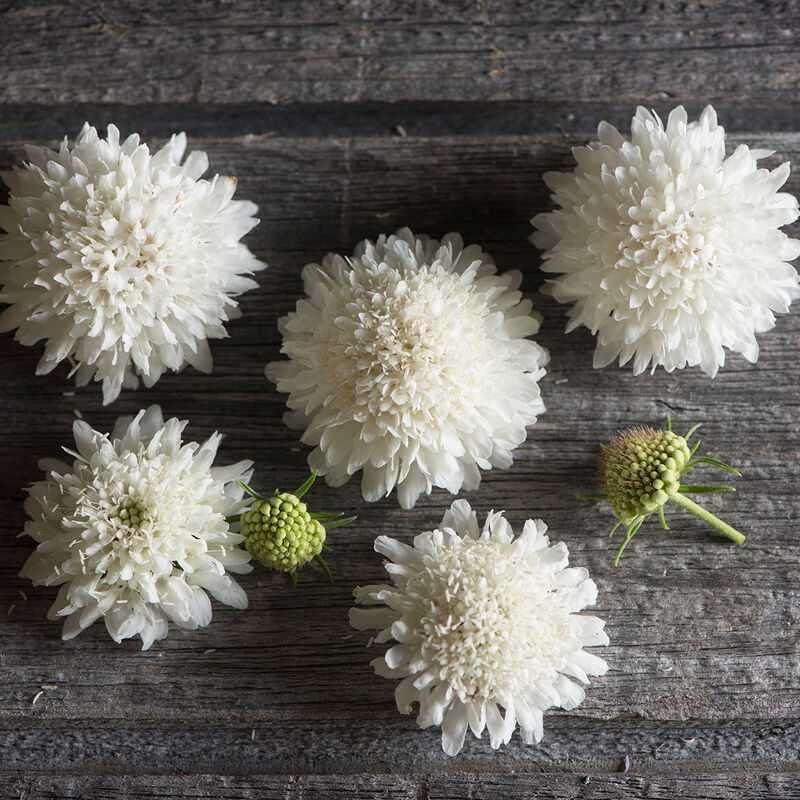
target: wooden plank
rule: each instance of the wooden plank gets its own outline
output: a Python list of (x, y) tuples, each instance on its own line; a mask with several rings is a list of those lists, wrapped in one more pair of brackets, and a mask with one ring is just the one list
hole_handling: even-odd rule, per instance
[(800, 797), (800, 779), (792, 774), (729, 772), (721, 775), (711, 774), (677, 777), (623, 775), (617, 776), (544, 776), (540, 775), (488, 776), (463, 775), (429, 779), (405, 776), (257, 776), (210, 775), (50, 777), (6, 778), (0, 774), (0, 797), (4, 800), (82, 800), (87, 797), (102, 797), (111, 800), (132, 800), (182, 797), (191, 800), (283, 800), (288, 797), (298, 800), (456, 800), (506, 800), (510, 797), (523, 797), (530, 800), (739, 800), (743, 797), (753, 800), (789, 799)]
[(241, 721), (229, 724), (176, 719), (167, 722), (93, 719), (64, 720), (35, 718), (4, 722), (0, 734), (3, 769), (30, 776), (200, 773), (278, 775), (291, 773), (333, 775), (343, 772), (379, 775), (389, 773), (444, 776), (456, 773), (583, 775), (618, 772), (627, 756), (630, 769), (636, 774), (681, 775), (728, 771), (733, 767), (755, 773), (792, 769), (800, 746), (800, 721), (749, 720), (656, 722), (629, 715), (610, 720), (590, 720), (578, 714), (554, 714), (548, 717), (545, 738), (536, 746), (525, 746), (517, 737), (496, 752), (484, 741), (467, 738), (463, 752), (451, 759), (442, 752), (436, 730), (420, 731), (412, 719), (377, 708), (370, 719), (354, 719), (344, 714), (340, 719), (289, 721), (247, 724)]
[[(132, 642), (115, 646), (99, 625), (67, 644), (44, 614), (55, 592), (32, 588), (17, 576), (31, 543), (13, 538), (24, 523), (21, 487), (40, 477), (35, 462), (67, 445), (75, 408), (97, 427), (108, 429), (116, 416), (158, 401), (167, 413), (190, 418), (189, 436), (199, 439), (217, 428), (226, 433), (220, 463), (250, 456), (258, 461), (257, 487), (296, 486), (305, 474), (305, 452), (281, 421), (284, 404), (262, 373), (264, 363), (278, 356), (277, 318), (290, 310), (301, 290), (299, 268), (329, 250), (349, 251), (360, 238), (405, 225), (436, 236), (455, 228), (489, 249), (503, 269), (521, 268), (526, 289), (546, 318), (539, 340), (550, 349), (553, 361), (542, 387), (548, 408), (509, 471), (486, 474), (482, 488), (469, 497), (480, 512), (503, 507), (517, 528), (527, 516), (542, 516), (571, 550), (573, 563), (587, 566), (601, 587), (597, 613), (608, 621), (610, 673), (592, 686), (579, 714), (597, 720), (636, 715), (655, 720), (800, 719), (800, 671), (796, 627), (800, 612), (796, 487), (800, 478), (800, 440), (797, 433), (799, 307), (780, 319), (776, 329), (760, 337), (762, 356), (754, 367), (734, 355), (714, 382), (694, 370), (634, 378), (627, 369), (591, 370), (592, 338), (584, 332), (563, 336), (564, 309), (539, 294), (538, 254), (527, 241), (529, 217), (549, 204), (541, 173), (568, 164), (571, 140), (556, 136), (505, 137), (194, 140), (190, 145), (208, 150), (213, 170), (240, 176), (240, 195), (260, 204), (262, 222), (248, 241), (271, 268), (259, 276), (260, 288), (243, 298), (244, 317), (230, 326), (231, 338), (214, 344), (215, 373), (165, 376), (153, 390), (127, 391), (109, 408), (102, 408), (96, 386), (74, 391), (63, 368), (39, 379), (33, 375), (39, 351), (0, 338), (5, 390), (0, 429), (0, 501), (4, 510), (0, 554), (0, 661), (4, 669), (0, 714), (7, 725), (23, 726), (26, 720), (90, 720), (200, 724), (238, 719), (245, 727), (303, 722), (335, 730), (353, 726), (437, 753), (437, 735), (418, 732), (393, 710), (392, 684), (371, 674), (363, 635), (351, 632), (346, 619), (352, 585), (382, 579), (381, 559), (370, 550), (375, 534), (386, 533), (406, 539), (437, 522), (451, 498), (440, 490), (406, 513), (392, 499), (364, 505), (354, 482), (341, 490), (314, 489), (319, 507), (353, 510), (360, 520), (333, 536), (334, 587), (312, 568), (302, 574), (297, 592), (280, 576), (260, 571), (242, 580), (252, 600), (249, 612), (236, 612), (216, 606), (214, 624), (202, 632), (177, 632), (145, 654)], [(711, 503), (751, 536), (743, 549), (729, 546), (680, 513), (673, 514), (673, 534), (661, 534), (654, 523), (640, 533), (617, 570), (606, 535), (612, 518), (598, 506), (576, 502), (577, 494), (591, 486), (599, 444), (623, 425), (661, 420), (670, 411), (680, 428), (704, 419), (707, 452), (737, 463), (747, 475), (738, 494)], [(800, 155), (800, 134), (749, 136), (749, 143), (779, 151), (771, 163)], [(20, 142), (0, 144), (0, 165), (7, 167), (22, 158)], [(471, 752), (489, 754), (487, 743), (473, 743)], [(58, 685), (31, 704), (43, 684)], [(798, 193), (800, 180), (793, 176), (788, 189)]]
[(794, 0), (754, 4), (743, 0), (716, 0), (700, 3), (605, 2), (589, 4), (566, 0), (488, 2), (432, 0), (420, 5), (389, 0), (351, 0), (325, 3), (240, 0), (234, 4), (201, 0), (190, 5), (161, 3), (156, 0), (106, 0), (102, 6), (49, 0), (21, 4), (5, 1), (2, 11), (3, 46), (0, 50), (0, 103), (41, 106), (87, 102), (130, 103), (274, 103), (424, 100), (429, 101), (599, 101), (632, 103), (687, 100), (770, 103), (775, 108), (796, 102), (800, 77), (796, 60), (798, 4)]

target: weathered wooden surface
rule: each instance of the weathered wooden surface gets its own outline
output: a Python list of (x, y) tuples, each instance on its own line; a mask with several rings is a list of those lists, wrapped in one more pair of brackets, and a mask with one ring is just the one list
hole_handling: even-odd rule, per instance
[[(713, 382), (695, 370), (633, 377), (628, 369), (591, 370), (592, 337), (584, 331), (564, 336), (564, 309), (540, 293), (539, 254), (527, 240), (530, 216), (550, 206), (541, 173), (570, 165), (569, 147), (582, 142), (601, 117), (623, 123), (639, 101), (667, 110), (676, 98), (696, 108), (713, 99), (739, 140), (777, 151), (770, 163), (800, 159), (796, 3), (603, 4), (483, 2), (409, 4), (363, 0), (357, 3), (196, 3), (190, 15), (180, 3), (1, 3), (0, 106), (0, 170), (23, 158), (22, 141), (50, 141), (75, 132), (84, 118), (162, 137), (185, 126), (192, 146), (208, 151), (213, 171), (239, 176), (238, 196), (258, 202), (262, 222), (247, 242), (270, 266), (242, 302), (244, 317), (229, 326), (230, 339), (213, 343), (215, 373), (167, 375), (151, 390), (128, 391), (105, 409), (96, 385), (75, 390), (62, 367), (46, 378), (33, 375), (40, 351), (0, 337), (3, 389), (0, 430), (0, 797), (395, 798), (799, 798), (800, 698), (800, 550), (796, 488), (800, 483), (800, 304), (759, 340), (763, 351), (755, 366), (734, 355)], [(501, 269), (523, 269), (525, 290), (546, 318), (538, 338), (552, 353), (543, 391), (547, 407), (509, 471), (486, 473), (481, 488), (467, 497), (481, 513), (502, 507), (517, 528), (529, 516), (541, 516), (600, 586), (597, 613), (608, 621), (610, 673), (594, 682), (577, 712), (548, 715), (542, 744), (527, 748), (516, 739), (500, 752), (470, 738), (457, 758), (443, 756), (436, 731), (421, 731), (393, 708), (392, 684), (371, 674), (365, 636), (347, 627), (353, 585), (382, 579), (381, 558), (370, 549), (378, 532), (407, 539), (436, 523), (452, 498), (440, 490), (403, 513), (392, 498), (373, 505), (362, 503), (356, 481), (338, 491), (315, 486), (319, 506), (352, 509), (359, 521), (332, 534), (334, 587), (313, 567), (303, 572), (296, 592), (282, 576), (258, 571), (242, 580), (252, 606), (243, 613), (216, 605), (212, 626), (198, 632), (175, 631), (145, 654), (132, 641), (116, 646), (99, 624), (67, 644), (44, 614), (55, 596), (16, 577), (32, 543), (16, 537), (24, 522), (22, 488), (40, 477), (36, 461), (68, 444), (76, 410), (97, 427), (108, 429), (116, 417), (157, 401), (167, 414), (190, 418), (189, 438), (226, 433), (219, 462), (255, 458), (257, 488), (292, 487), (304, 478), (306, 451), (281, 421), (285, 400), (263, 376), (263, 365), (278, 356), (277, 318), (294, 307), (302, 264), (402, 225), (437, 236), (455, 229), (493, 253)], [(669, 412), (680, 429), (702, 420), (705, 451), (741, 466), (740, 492), (707, 501), (749, 536), (744, 548), (730, 545), (675, 508), (670, 535), (651, 522), (640, 531), (615, 570), (606, 510), (575, 498), (592, 484), (599, 443), (626, 424), (661, 421)], [(788, 189), (800, 195), (800, 172)], [(414, 136), (392, 134), (397, 123)]]
[(169, 103), (371, 101), (600, 101), (628, 104), (664, 100), (706, 100), (723, 96), (730, 102), (791, 103), (796, 99), (800, 72), (795, 54), (800, 40), (797, 1), (753, 3), (749, 0), (661, 3), (644, 0), (585, 3), (575, 0), (427, 0), (423, 3), (376, 0), (280, 2), (202, 0), (190, 4), (121, 0), (75, 3), (51, 0), (22, 3), (5, 0), (3, 26), (7, 44), (0, 51), (0, 74), (6, 75), (0, 94), (3, 102), (26, 104), (99, 102), (120, 103)]

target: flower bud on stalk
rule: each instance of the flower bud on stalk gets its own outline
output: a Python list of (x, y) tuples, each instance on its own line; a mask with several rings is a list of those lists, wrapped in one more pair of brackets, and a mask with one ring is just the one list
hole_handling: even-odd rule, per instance
[(734, 468), (718, 460), (706, 457), (693, 458), (700, 441), (690, 451), (688, 440), (700, 425), (695, 426), (683, 437), (671, 431), (671, 422), (668, 417), (666, 430), (658, 431), (648, 427), (633, 427), (619, 434), (604, 449), (599, 461), (599, 477), (605, 493), (585, 496), (592, 498), (606, 500), (618, 521), (611, 532), (612, 536), (620, 525), (626, 525), (626, 536), (619, 548), (615, 560), (616, 565), (623, 551), (646, 517), (657, 511), (663, 529), (670, 530), (664, 518), (664, 505), (671, 500), (689, 511), (738, 544), (745, 542), (745, 536), (688, 498), (687, 494), (736, 490), (728, 486), (705, 486), (681, 484), (680, 479), (698, 464), (707, 463), (741, 476)]

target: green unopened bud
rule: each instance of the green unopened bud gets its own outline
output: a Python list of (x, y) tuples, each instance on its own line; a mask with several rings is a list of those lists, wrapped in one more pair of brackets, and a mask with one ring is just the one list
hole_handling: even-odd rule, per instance
[(321, 522), (311, 518), (306, 506), (294, 494), (280, 493), (268, 499), (258, 500), (241, 517), (241, 532), (245, 539), (246, 548), (253, 558), (270, 569), (292, 573), (321, 553), (327, 532)]
[(611, 532), (612, 537), (619, 525), (625, 525), (627, 533), (617, 552), (616, 564), (628, 543), (648, 516), (657, 511), (661, 525), (665, 530), (669, 530), (664, 514), (664, 506), (669, 500), (689, 511), (737, 544), (744, 543), (745, 536), (694, 502), (685, 495), (722, 491), (734, 491), (733, 486), (683, 485), (680, 479), (696, 466), (707, 463), (740, 476), (739, 472), (725, 463), (709, 457), (694, 457), (699, 441), (690, 449), (687, 442), (699, 425), (694, 426), (684, 437), (672, 432), (669, 417), (666, 429), (658, 431), (648, 427), (631, 428), (617, 435), (603, 451), (600, 460), (599, 471), (604, 493), (585, 495), (590, 498), (606, 500), (618, 521)]
[(600, 476), (606, 490), (606, 498), (614, 514), (623, 524), (628, 525), (638, 516), (646, 516), (656, 511), (678, 492), (680, 485), (679, 479), (684, 468), (690, 459), (690, 452), (685, 438), (670, 431), (657, 431), (648, 427), (635, 427), (616, 436), (602, 453), (600, 461)]
[(333, 577), (321, 554), (322, 549), (329, 549), (324, 545), (327, 530), (351, 523), (356, 517), (344, 517), (342, 513), (310, 513), (301, 498), (308, 492), (318, 475), (315, 471), (294, 493), (276, 491), (270, 499), (264, 497), (239, 480), (241, 487), (256, 500), (249, 510), (228, 520), (240, 522), (246, 549), (255, 560), (267, 568), (288, 573), (296, 586), (296, 570), (313, 559), (318, 562), (331, 582)]

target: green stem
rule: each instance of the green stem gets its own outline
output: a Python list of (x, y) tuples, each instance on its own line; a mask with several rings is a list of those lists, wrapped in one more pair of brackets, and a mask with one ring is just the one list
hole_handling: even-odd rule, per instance
[(674, 494), (671, 499), (679, 505), (699, 518), (737, 544), (742, 544), (745, 540), (745, 536), (696, 503), (685, 495), (681, 494)]

